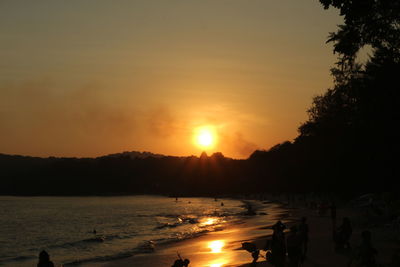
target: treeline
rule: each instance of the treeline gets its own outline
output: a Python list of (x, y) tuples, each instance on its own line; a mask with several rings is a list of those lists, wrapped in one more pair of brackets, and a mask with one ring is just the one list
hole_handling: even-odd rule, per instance
[(244, 188), (240, 185), (245, 183), (246, 177), (241, 175), (245, 161), (226, 158), (219, 152), (209, 157), (204, 154), (200, 157), (169, 157), (151, 156), (143, 158), (133, 158), (124, 154), (94, 158), (40, 158), (4, 155), (0, 155), (1, 183), (0, 194), (25, 195), (105, 195), (146, 193), (180, 195), (215, 195), (224, 192), (241, 192)]
[(124, 154), (94, 158), (42, 158), (6, 155), (0, 153), (0, 177), (1, 181), (0, 194), (15, 195), (109, 195), (146, 193), (147, 194), (164, 194), (181, 196), (186, 195), (206, 195), (213, 196), (225, 194), (239, 194), (263, 192), (273, 192), (290, 191), (297, 192), (304, 191), (309, 192), (322, 189), (320, 185), (326, 184), (321, 176), (319, 181), (312, 186), (307, 183), (312, 176), (304, 175), (307, 180), (301, 179), (302, 175), (297, 173), (302, 164), (297, 157), (291, 158), (294, 151), (290, 148), (294, 145), (284, 144), (268, 152), (256, 151), (248, 160), (238, 160), (225, 157), (219, 152), (209, 156), (204, 153), (199, 157), (192, 156), (188, 157), (150, 156), (142, 158), (134, 157)]
[(380, 164), (371, 164), (372, 159), (362, 163), (362, 158), (354, 159), (354, 154), (340, 152), (345, 148), (332, 147), (331, 143), (323, 144), (300, 138), (293, 143), (288, 142), (278, 145), (267, 151), (255, 151), (248, 160), (237, 160), (224, 157), (220, 152), (207, 157), (204, 152), (200, 157), (159, 157), (132, 158), (125, 155), (94, 158), (41, 158), (5, 155), (0, 155), (0, 194), (7, 195), (94, 195), (147, 194), (165, 194), (175, 196), (195, 195), (212, 196), (227, 194), (241, 194), (267, 192), (350, 192), (357, 193), (373, 191), (386, 191), (395, 190), (393, 178), (387, 169), (381, 170)]

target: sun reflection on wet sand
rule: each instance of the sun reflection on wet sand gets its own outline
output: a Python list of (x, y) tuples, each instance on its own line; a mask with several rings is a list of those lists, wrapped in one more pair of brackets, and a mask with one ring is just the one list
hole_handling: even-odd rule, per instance
[(208, 244), (208, 248), (210, 248), (212, 253), (220, 253), (225, 244), (226, 243), (220, 240), (215, 240), (217, 241), (213, 241)]
[(219, 259), (217, 260), (212, 261), (209, 265), (205, 265), (208, 267), (222, 267), (228, 263), (226, 260)]

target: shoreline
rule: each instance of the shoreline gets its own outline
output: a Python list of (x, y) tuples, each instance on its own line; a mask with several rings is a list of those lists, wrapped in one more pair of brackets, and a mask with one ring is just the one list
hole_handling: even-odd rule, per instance
[[(302, 217), (306, 217), (310, 230), (309, 235), (308, 254), (303, 266), (307, 267), (328, 266), (336, 267), (345, 266), (356, 266), (352, 259), (354, 253), (361, 241), (361, 231), (366, 230), (372, 231), (372, 244), (379, 251), (376, 259), (379, 266), (400, 266), (393, 263), (399, 255), (400, 250), (399, 233), (394, 237), (391, 229), (382, 225), (376, 226), (370, 226), (361, 224), (362, 213), (346, 205), (340, 205), (337, 210), (337, 224), (339, 225), (343, 217), (349, 217), (353, 224), (353, 233), (350, 242), (353, 250), (336, 252), (332, 238), (333, 223), (329, 215), (319, 215), (317, 210), (303, 206), (291, 206), (282, 202), (268, 202), (267, 207), (265, 202), (253, 200), (251, 202), (266, 208), (272, 205), (268, 210), (273, 212), (263, 215), (262, 209), (257, 211), (257, 215), (245, 219), (242, 223), (226, 225), (223, 229), (185, 240), (162, 245), (153, 253), (137, 255), (112, 261), (83, 265), (85, 266), (118, 267), (133, 266), (171, 266), (178, 257), (177, 252), (181, 255), (183, 259), (187, 258), (191, 260), (190, 267), (231, 267), (236, 266), (249, 267), (252, 260), (251, 254), (240, 247), (242, 242), (254, 242), (259, 249), (263, 248), (267, 240), (272, 234), (271, 225), (281, 219), (289, 228), (293, 223), (297, 223)], [(208, 244), (218, 240), (224, 240), (224, 246), (220, 253), (211, 253)], [(256, 266), (273, 266), (260, 257)], [(262, 249), (260, 254), (265, 255)], [(266, 222), (272, 220), (272, 224)]]
[[(84, 264), (81, 266), (97, 266), (106, 267), (129, 266), (171, 266), (176, 259), (178, 259), (177, 252), (184, 258), (189, 258), (191, 262), (189, 267), (202, 266), (238, 266), (237, 263), (244, 264), (250, 261), (251, 257), (250, 253), (241, 248), (241, 243), (261, 239), (260, 241), (271, 236), (272, 234), (271, 226), (278, 220), (282, 220), (288, 224), (290, 221), (290, 214), (285, 204), (276, 202), (265, 202), (257, 200), (247, 199), (243, 199), (243, 205), (247, 209), (242, 216), (242, 220), (238, 221), (229, 222), (215, 231), (208, 232), (195, 237), (174, 242), (157, 245), (154, 252), (145, 254), (139, 254), (124, 258), (103, 262)], [(225, 243), (223, 250), (224, 253), (210, 253), (209, 242), (221, 240)], [(255, 211), (256, 215), (245, 215), (250, 213)]]

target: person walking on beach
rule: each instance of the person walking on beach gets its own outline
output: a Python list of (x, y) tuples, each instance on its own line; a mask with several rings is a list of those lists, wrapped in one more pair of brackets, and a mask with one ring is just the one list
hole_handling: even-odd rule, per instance
[(336, 246), (334, 247), (337, 249), (341, 249), (345, 248), (349, 249), (351, 248), (350, 244), (350, 240), (352, 233), (352, 229), (350, 221), (350, 219), (346, 217), (343, 220), (342, 224), (334, 233), (334, 241)]
[(39, 253), (39, 261), (37, 265), (37, 267), (54, 267), (54, 265), (52, 261), (50, 261), (50, 257), (48, 253), (44, 250)]
[(286, 248), (284, 230), (286, 228), (284, 224), (280, 221), (278, 221), (273, 227), (273, 232), (271, 248), (272, 256), (272, 264), (277, 267), (283, 267), (285, 263), (286, 253)]
[(287, 248), (289, 263), (289, 267), (299, 267), (301, 261), (302, 255), (302, 239), (296, 225), (295, 225), (290, 228), (290, 232), (287, 238)]
[(257, 265), (257, 261), (259, 257), (260, 251), (257, 249), (253, 251), (252, 254), (253, 260), (251, 264), (252, 267)]
[(257, 265), (257, 261), (260, 255), (260, 251), (254, 243), (250, 242), (246, 242), (242, 243), (242, 248), (246, 250), (251, 253), (253, 260), (250, 266), (255, 266)]
[(330, 208), (331, 217), (333, 228), (334, 230), (336, 227), (336, 206), (334, 202), (332, 202)]
[(302, 217), (301, 223), (299, 224), (299, 228), (298, 228), (301, 241), (301, 262), (303, 263), (306, 257), (308, 245), (309, 235), (309, 227), (307, 223), (307, 219), (306, 217)]
[(375, 267), (377, 266), (375, 258), (376, 253), (377, 255), (377, 250), (372, 246), (371, 239), (371, 232), (367, 230), (362, 232), (361, 237), (362, 235), (362, 242), (360, 246), (357, 249), (355, 257), (359, 267)]

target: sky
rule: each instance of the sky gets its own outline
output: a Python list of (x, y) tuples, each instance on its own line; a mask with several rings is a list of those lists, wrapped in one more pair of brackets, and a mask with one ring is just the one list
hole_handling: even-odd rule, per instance
[[(149, 151), (155, 153), (178, 156), (199, 155), (203, 149), (209, 154), (219, 151), (232, 158), (247, 158), (255, 149), (266, 149), (297, 136), (297, 129), (307, 118), (307, 111), (314, 96), (321, 94), (332, 85), (330, 70), (336, 60), (331, 45), (326, 43), (327, 37), (342, 21), (336, 9), (324, 10), (318, 0), (144, 0), (140, 1), (128, 0), (0, 0), (0, 153), (39, 156), (92, 157), (127, 151)], [(206, 149), (195, 144), (193, 134), (202, 126), (211, 127), (214, 133), (214, 145)]]

